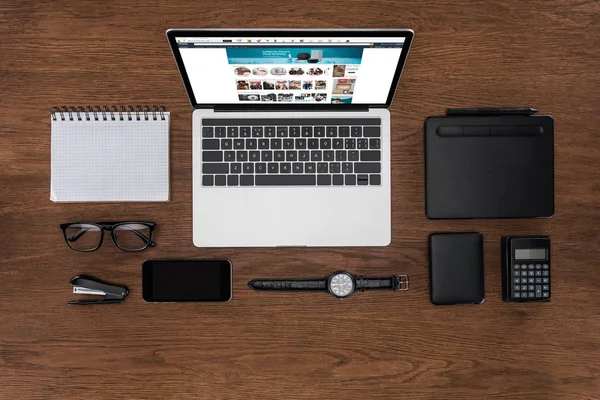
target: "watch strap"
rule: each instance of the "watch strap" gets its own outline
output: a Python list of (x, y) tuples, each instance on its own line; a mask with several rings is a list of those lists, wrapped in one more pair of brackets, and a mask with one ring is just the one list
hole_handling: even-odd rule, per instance
[(365, 277), (359, 276), (355, 277), (356, 283), (356, 289), (361, 291), (370, 290), (384, 290), (384, 289), (396, 291), (403, 290), (408, 290), (409, 284), (409, 280), (407, 275), (393, 275), (395, 276), (381, 277)]
[(322, 279), (256, 279), (249, 282), (248, 286), (254, 290), (287, 291), (326, 291), (326, 280), (321, 278)]

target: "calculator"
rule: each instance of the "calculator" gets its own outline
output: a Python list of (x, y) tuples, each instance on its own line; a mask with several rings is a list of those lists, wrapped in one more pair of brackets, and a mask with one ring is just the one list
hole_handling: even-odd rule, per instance
[(551, 269), (550, 246), (550, 238), (546, 236), (518, 237), (502, 237), (502, 254), (503, 302), (539, 302), (550, 301), (551, 295)]

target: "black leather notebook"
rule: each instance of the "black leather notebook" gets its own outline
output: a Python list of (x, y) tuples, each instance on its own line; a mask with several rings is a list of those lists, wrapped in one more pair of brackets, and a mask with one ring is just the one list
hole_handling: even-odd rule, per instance
[(551, 116), (533, 116), (509, 115), (505, 116), (462, 116), (430, 117), (425, 122), (426, 194), (426, 215), (432, 219), (489, 218), (516, 218), (551, 217), (554, 212), (554, 161), (553, 120)]
[(439, 305), (462, 304), (478, 304), (484, 301), (483, 241), (481, 233), (440, 233), (430, 235), (429, 242), (430, 269), (431, 275), (431, 300), (433, 304)]

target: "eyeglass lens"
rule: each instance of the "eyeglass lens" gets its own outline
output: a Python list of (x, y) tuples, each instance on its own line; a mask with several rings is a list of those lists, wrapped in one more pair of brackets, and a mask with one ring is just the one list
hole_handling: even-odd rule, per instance
[(141, 250), (147, 247), (150, 241), (150, 236), (151, 232), (150, 227), (142, 224), (132, 223), (121, 224), (114, 227), (113, 232), (113, 237), (117, 245), (124, 250), (132, 251)]
[(97, 248), (101, 241), (102, 234), (100, 227), (91, 224), (82, 224), (72, 224), (65, 229), (67, 243), (73, 250), (82, 251), (89, 251)]

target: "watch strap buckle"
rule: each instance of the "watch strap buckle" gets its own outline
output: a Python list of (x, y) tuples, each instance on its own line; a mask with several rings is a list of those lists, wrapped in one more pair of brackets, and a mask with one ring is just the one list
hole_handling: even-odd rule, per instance
[(394, 278), (394, 285), (393, 290), (396, 291), (405, 291), (409, 289), (409, 277), (406, 275), (395, 275)]

